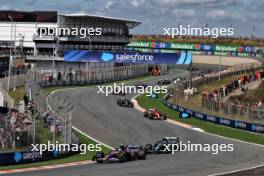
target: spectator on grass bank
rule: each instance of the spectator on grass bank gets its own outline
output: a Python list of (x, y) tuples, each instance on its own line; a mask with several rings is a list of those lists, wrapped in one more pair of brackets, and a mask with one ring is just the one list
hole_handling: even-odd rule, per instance
[(255, 74), (251, 73), (245, 76), (240, 77), (237, 79), (233, 80), (229, 83), (225, 85), (222, 85), (219, 89), (215, 89), (214, 91), (206, 93), (204, 91), (202, 94), (202, 98), (214, 101), (220, 101), (222, 98), (223, 97), (227, 96), (234, 91), (239, 88), (241, 88), (241, 92), (242, 90), (243, 94), (246, 94), (248, 90), (248, 86), (247, 88), (246, 84), (257, 79), (258, 80), (264, 72), (256, 72)]
[(259, 109), (262, 108), (263, 105), (261, 100), (259, 100), (258, 103), (258, 105), (257, 105)]
[(5, 142), (4, 137), (5, 133), (4, 135), (4, 129), (2, 128), (0, 128), (0, 140), (1, 146), (0, 144), (2, 150), (3, 149), (5, 148)]
[(29, 98), (27, 94), (26, 95), (25, 93), (23, 98), (26, 106), (28, 106), (29, 100)]
[(34, 108), (35, 104), (33, 98), (32, 100), (28, 102), (27, 109), (31, 111), (32, 115), (34, 115)]
[(247, 87), (243, 85), (241, 88), (242, 93), (245, 94), (246, 94), (247, 90), (248, 92), (248, 87)]

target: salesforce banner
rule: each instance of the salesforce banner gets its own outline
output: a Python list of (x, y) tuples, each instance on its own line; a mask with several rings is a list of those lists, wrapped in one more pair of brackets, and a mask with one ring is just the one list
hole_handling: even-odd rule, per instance
[(55, 151), (45, 151), (41, 154), (38, 152), (32, 151), (28, 150), (30, 151), (24, 151), (10, 152), (0, 153), (0, 166), (8, 165), (12, 165), (30, 163), (44, 161), (55, 159), (67, 156), (73, 153), (73, 152), (62, 153)]
[(153, 64), (177, 64), (181, 54), (175, 53), (160, 53), (138, 52), (129, 52), (131, 51), (123, 52), (107, 52), (99, 51), (77, 50), (72, 50), (70, 51), (65, 51), (64, 54), (64, 61), (69, 62), (103, 62), (124, 63), (132, 63)]

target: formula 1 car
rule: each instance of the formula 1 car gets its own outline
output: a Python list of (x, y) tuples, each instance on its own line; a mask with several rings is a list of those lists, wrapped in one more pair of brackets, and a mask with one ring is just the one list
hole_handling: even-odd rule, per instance
[(157, 84), (160, 85), (166, 85), (171, 84), (171, 80), (165, 79), (160, 79), (162, 80), (158, 80)]
[(135, 87), (138, 89), (143, 87), (144, 89), (149, 85), (147, 84), (142, 82), (138, 82), (140, 83), (135, 84)]
[(143, 146), (134, 145), (130, 145), (126, 146), (121, 145), (120, 147), (114, 150), (109, 152), (108, 154), (104, 154), (104, 152), (98, 152), (93, 156), (92, 160), (97, 162), (98, 163), (107, 163), (120, 162), (124, 162), (136, 160), (145, 160), (147, 156), (147, 153)]
[(126, 98), (120, 98), (117, 100), (117, 104), (122, 107), (134, 107), (134, 104), (130, 99)]
[(118, 95), (125, 96), (127, 94), (121, 90), (117, 91), (116, 89), (111, 93), (114, 95)]
[(158, 94), (152, 93), (145, 95), (149, 97), (149, 98), (156, 99), (158, 98)]
[(145, 148), (143, 149), (145, 149), (147, 153), (152, 154), (166, 154), (171, 153), (173, 145), (173, 144), (175, 145), (179, 143), (179, 138), (177, 137), (165, 137), (161, 140), (157, 141), (154, 145), (150, 144), (146, 144)]
[(152, 120), (166, 120), (167, 118), (166, 113), (162, 113), (158, 111), (156, 110), (158, 109), (149, 109), (146, 111), (144, 111), (144, 117), (146, 117)]

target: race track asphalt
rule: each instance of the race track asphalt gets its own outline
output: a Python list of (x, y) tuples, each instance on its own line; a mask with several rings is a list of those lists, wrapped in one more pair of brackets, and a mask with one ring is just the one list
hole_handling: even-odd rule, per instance
[[(89, 87), (85, 88), (71, 89), (55, 93), (63, 96), (68, 97), (75, 107), (73, 114), (73, 125), (94, 138), (107, 144), (113, 147), (117, 147), (121, 144), (140, 144), (153, 143), (161, 138), (165, 136), (178, 136), (181, 140), (190, 142), (196, 144), (234, 144), (234, 152), (221, 152), (215, 155), (208, 152), (178, 152), (174, 155), (167, 154), (159, 155), (148, 155), (147, 160), (141, 161), (136, 161), (119, 164), (95, 164), (72, 167), (54, 169), (42, 171), (37, 171), (13, 174), (11, 175), (28, 176), (34, 175), (39, 176), (130, 176), (173, 176), (177, 175), (188, 176), (200, 176), (207, 175), (251, 167), (257, 165), (264, 164), (264, 147), (238, 142), (195, 131), (171, 124), (165, 121), (154, 121), (144, 118), (142, 113), (134, 109), (120, 107), (115, 103), (120, 96), (111, 95), (107, 97), (104, 95), (96, 93), (98, 89), (94, 87)], [(177, 71), (166, 77), (171, 77), (181, 74)], [(151, 84), (156, 83), (158, 78), (150, 80)]]

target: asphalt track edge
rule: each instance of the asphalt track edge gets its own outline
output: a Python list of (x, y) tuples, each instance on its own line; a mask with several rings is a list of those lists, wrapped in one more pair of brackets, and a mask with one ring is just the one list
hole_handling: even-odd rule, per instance
[[(207, 132), (206, 132), (203, 130), (199, 128), (191, 127), (193, 128), (189, 128), (189, 129), (194, 130), (198, 132), (204, 133), (210, 135), (218, 137), (229, 140), (233, 140), (234, 141), (243, 143), (251, 145), (254, 145), (260, 147), (264, 147), (264, 145), (253, 143), (240, 140), (232, 138), (230, 138), (219, 135)], [(136, 98), (141, 95), (138, 95), (132, 98), (134, 102), (135, 100), (136, 102)], [(166, 121), (170, 123), (170, 121), (167, 121), (166, 119)], [(172, 121), (176, 121), (177, 122), (176, 120), (172, 120)], [(143, 109), (145, 108), (140, 107)], [(228, 128), (230, 127), (225, 127)], [(186, 123), (185, 125), (187, 125)]]
[(227, 174), (231, 174), (235, 173), (249, 170), (256, 169), (263, 167), (264, 167), (264, 164), (260, 165), (259, 165), (247, 168), (241, 169), (236, 170), (227, 172), (223, 172), (215, 174), (209, 175), (207, 176), (222, 176)]
[[(202, 129), (193, 127), (186, 124), (182, 125), (183, 123), (178, 122), (174, 120), (169, 120), (171, 119), (167, 120), (166, 121), (166, 122), (174, 124), (188, 129), (197, 131), (198, 132), (203, 133), (217, 137), (218, 137), (229, 140), (243, 143), (251, 145), (254, 145), (260, 147), (264, 147), (263, 145), (259, 144), (252, 143), (243, 141), (236, 139), (226, 137), (211, 133), (206, 132), (203, 130)], [(230, 171), (218, 173), (210, 175), (207, 176), (219, 176), (227, 174), (237, 173), (238, 172), (245, 171), (253, 169), (258, 169), (256, 168), (264, 167), (264, 164), (255, 166), (247, 168), (246, 168)], [(142, 112), (143, 109), (144, 111), (144, 108), (140, 107), (136, 99), (137, 97), (142, 95), (144, 94), (138, 94), (132, 98), (132, 100), (136, 105), (135, 109), (136, 109)], [(177, 123), (173, 123), (174, 122), (175, 122)]]

